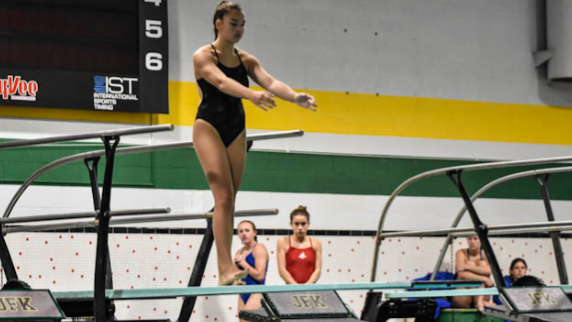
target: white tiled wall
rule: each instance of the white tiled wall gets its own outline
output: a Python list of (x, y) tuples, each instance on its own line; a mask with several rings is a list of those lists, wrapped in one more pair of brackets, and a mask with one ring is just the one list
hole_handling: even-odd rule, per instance
[[(116, 289), (126, 289), (184, 287), (188, 282), (202, 238), (198, 235), (150, 234), (111, 234), (110, 239), (114, 285)], [(54, 291), (93, 289), (95, 247), (96, 235), (80, 233), (69, 234), (57, 233), (23, 233), (7, 235), (7, 239), (20, 278), (30, 283), (33, 288), (48, 288)], [(443, 238), (392, 238), (384, 241), (379, 258), (377, 281), (395, 281), (410, 280), (427, 274), (433, 267), (443, 242)], [(319, 283), (348, 283), (369, 281), (373, 257), (374, 241), (372, 237), (327, 237), (320, 237), (323, 243), (323, 270)], [(559, 284), (550, 239), (518, 239), (504, 238), (492, 240), (499, 261), (505, 272), (513, 257), (524, 257), (529, 263), (530, 273), (539, 276), (548, 284)], [(182, 302), (181, 298), (172, 300), (116, 301), (117, 311), (116, 316), (121, 319), (177, 318)], [(235, 321), (237, 313), (237, 296), (221, 296), (217, 297), (202, 297), (198, 299), (192, 321)], [(277, 236), (259, 236), (259, 241), (267, 246), (271, 260), (266, 284), (283, 284), (278, 274), (275, 256)], [(363, 305), (365, 291), (340, 291), (341, 298), (359, 314)], [(202, 286), (215, 286), (217, 282), (215, 255), (216, 250), (213, 246), (204, 277)], [(572, 241), (562, 239), (565, 255), (572, 254)], [(452, 270), (451, 255), (447, 254), (441, 270)], [(466, 247), (465, 241), (461, 238), (453, 243), (454, 250)], [(240, 246), (235, 238), (234, 250)]]

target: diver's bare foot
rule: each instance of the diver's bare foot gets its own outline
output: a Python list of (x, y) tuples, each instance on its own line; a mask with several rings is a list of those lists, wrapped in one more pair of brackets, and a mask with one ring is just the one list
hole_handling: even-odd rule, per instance
[(220, 273), (219, 276), (219, 285), (241, 285), (240, 280), (245, 278), (249, 274), (249, 270), (237, 270), (224, 274)]

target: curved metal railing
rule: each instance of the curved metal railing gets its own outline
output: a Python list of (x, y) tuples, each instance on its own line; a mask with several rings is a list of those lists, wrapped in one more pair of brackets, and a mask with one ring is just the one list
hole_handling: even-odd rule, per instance
[(535, 159), (507, 161), (493, 162), (460, 166), (449, 167), (427, 171), (412, 177), (400, 184), (389, 197), (382, 211), (378, 226), (377, 233), (376, 244), (374, 248), (374, 257), (372, 267), (371, 282), (374, 282), (377, 274), (377, 266), (379, 258), (379, 251), (383, 238), (379, 236), (383, 233), (383, 227), (389, 210), (395, 198), (406, 188), (413, 183), (420, 180), (435, 176), (454, 172), (467, 171), (471, 171), (509, 167), (520, 166), (528, 166), (569, 161), (572, 161), (572, 156), (566, 156), (564, 157), (559, 157)]
[[(557, 167), (555, 168), (550, 168), (546, 169), (525, 171), (505, 176), (492, 181), (487, 184), (480, 189), (471, 197), (471, 201), (474, 202), (485, 193), (490, 190), (490, 189), (503, 183), (517, 179), (533, 176), (549, 174), (572, 172), (572, 167)], [(447, 237), (441, 249), (441, 252), (439, 256), (431, 277), (431, 280), (433, 280), (442, 264), (444, 257), (453, 238), (457, 234), (450, 233)], [(452, 228), (457, 227), (467, 210), (466, 206), (464, 204), (453, 221)], [(544, 231), (548, 229), (545, 228), (539, 231)], [(507, 233), (514, 233), (514, 231), (510, 231)]]
[[(29, 186), (32, 184), (41, 176), (52, 169), (68, 164), (74, 161), (89, 159), (105, 155), (105, 150), (92, 151), (81, 153), (61, 158), (45, 165), (37, 170), (23, 182), (10, 201), (3, 214), (2, 218), (8, 218), (13, 210), (17, 202)], [(127, 154), (145, 152), (159, 151), (193, 147), (193, 141), (183, 141), (181, 142), (160, 144), (145, 146), (138, 146), (123, 148), (119, 148), (114, 152), (117, 154)], [(252, 141), (265, 140), (301, 136), (305, 133), (301, 130), (294, 130), (292, 131), (286, 131), (266, 133), (255, 134), (247, 136), (247, 140)]]

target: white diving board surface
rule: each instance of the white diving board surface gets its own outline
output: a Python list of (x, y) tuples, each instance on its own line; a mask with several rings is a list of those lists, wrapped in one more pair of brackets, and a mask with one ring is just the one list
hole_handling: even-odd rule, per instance
[[(417, 298), (438, 297), (461, 296), (489, 295), (498, 295), (499, 293), (496, 288), (485, 288), (483, 289), (466, 289), (460, 290), (448, 289), (429, 291), (415, 291), (395, 292), (391, 292), (385, 293), (385, 297), (389, 299), (394, 298)], [(572, 285), (561, 285), (559, 286), (565, 293), (572, 294)]]
[(566, 293), (572, 294), (572, 286), (570, 285), (561, 285), (562, 290)]
[(434, 298), (438, 297), (461, 296), (491, 295), (498, 295), (499, 293), (496, 288), (482, 288), (480, 289), (475, 289), (445, 290), (423, 291), (414, 291), (400, 292), (386, 293), (385, 296), (387, 299), (396, 298)]
[[(286, 285), (257, 285), (235, 286), (197, 287), (175, 288), (156, 288), (121, 290), (106, 290), (106, 297), (110, 299), (120, 300), (135, 299), (154, 299), (184, 297), (207, 296), (226, 295), (248, 293), (265, 293), (319, 291), (330, 290), (342, 291), (351, 290), (380, 290), (403, 289), (449, 289), (453, 287), (475, 287), (471, 284), (456, 284), (452, 286), (445, 282), (442, 284), (433, 284), (425, 286), (421, 285), (414, 285), (410, 282), (375, 282), (371, 283), (356, 283), (334, 284)], [(69, 291), (67, 292), (52, 292), (56, 298), (93, 298), (93, 291)]]

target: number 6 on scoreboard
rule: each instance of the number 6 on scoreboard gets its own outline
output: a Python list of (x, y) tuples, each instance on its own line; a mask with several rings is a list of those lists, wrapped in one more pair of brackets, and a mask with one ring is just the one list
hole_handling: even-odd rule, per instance
[(147, 69), (153, 71), (159, 71), (163, 69), (162, 55), (159, 53), (150, 52), (146, 54), (145, 64)]

